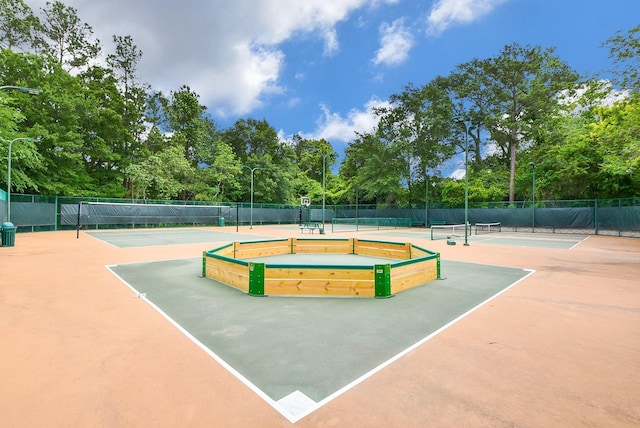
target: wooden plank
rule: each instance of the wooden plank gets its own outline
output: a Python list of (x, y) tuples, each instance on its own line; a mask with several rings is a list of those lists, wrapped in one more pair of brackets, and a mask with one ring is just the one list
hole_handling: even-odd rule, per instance
[(265, 278), (279, 278), (305, 280), (315, 279), (338, 280), (349, 280), (353, 281), (364, 280), (374, 280), (373, 266), (369, 269), (364, 269), (314, 268), (306, 268), (302, 266), (292, 268), (288, 267), (284, 268), (275, 268), (267, 265), (265, 272)]
[(429, 256), (434, 255), (434, 254), (427, 251), (423, 249), (413, 246), (411, 248), (411, 258), (417, 258)]
[(277, 255), (290, 254), (291, 252), (291, 244), (290, 240), (278, 240), (276, 241), (264, 241), (240, 243), (236, 244), (235, 254), (235, 258), (240, 259), (249, 259), (259, 257), (264, 257)]
[(426, 260), (414, 263), (410, 263), (397, 267), (392, 266), (391, 270), (393, 275), (402, 276), (402, 275), (416, 271), (428, 269), (437, 269), (437, 262), (436, 258), (431, 260)]
[(265, 279), (265, 294), (276, 295), (303, 295), (310, 296), (314, 295), (319, 296), (329, 295), (346, 296), (363, 296), (370, 297), (374, 296), (375, 290), (373, 281), (329, 281), (320, 279), (316, 280), (297, 280), (275, 279)]
[(424, 284), (437, 278), (437, 266), (426, 263), (419, 263), (413, 270), (405, 269), (411, 266), (402, 266), (399, 270), (392, 268), (391, 273), (391, 292), (396, 293)]
[(249, 267), (247, 266), (212, 258), (207, 258), (207, 277), (242, 290), (248, 293), (249, 281)]
[(292, 244), (294, 253), (311, 253), (315, 252), (320, 253), (337, 253), (352, 254), (353, 246), (352, 239), (345, 240), (317, 239), (294, 239)]
[(393, 243), (369, 241), (362, 241), (356, 240), (354, 246), (354, 253), (357, 254), (377, 257), (392, 258), (402, 260), (406, 260), (410, 258), (410, 243)]

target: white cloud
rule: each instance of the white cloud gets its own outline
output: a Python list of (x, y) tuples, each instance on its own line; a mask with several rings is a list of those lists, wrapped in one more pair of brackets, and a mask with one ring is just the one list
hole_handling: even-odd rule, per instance
[(405, 26), (403, 19), (397, 19), (390, 25), (386, 23), (382, 24), (380, 28), (381, 38), (381, 46), (372, 62), (376, 64), (398, 65), (407, 59), (410, 50), (413, 46), (414, 40), (410, 30)]
[(432, 8), (427, 21), (428, 21), (427, 33), (430, 35), (440, 35), (451, 26), (458, 24), (467, 24), (473, 22), (492, 11), (496, 7), (504, 3), (509, 0), (439, 0)]
[(325, 32), (324, 36), (325, 40), (324, 55), (328, 56), (333, 54), (339, 49), (339, 45), (337, 33), (334, 28), (329, 30)]
[(595, 106), (602, 106), (611, 107), (616, 103), (627, 99), (630, 95), (629, 91), (616, 89), (611, 81), (607, 80), (602, 80), (598, 81), (593, 81), (583, 85), (574, 92), (566, 91), (561, 91), (558, 95), (558, 102), (562, 105), (573, 107), (571, 114), (578, 115)]
[[(359, 8), (376, 6), (381, 3), (393, 4), (398, 0), (233, 0), (192, 0), (187, 3), (170, 0), (113, 0), (100, 2), (91, 0), (65, 0), (65, 4), (76, 9), (81, 20), (91, 25), (106, 51), (111, 51), (112, 35), (129, 35), (144, 54), (138, 68), (141, 80), (166, 93), (185, 84), (201, 96), (202, 101), (213, 108), (219, 115), (234, 115), (245, 114), (262, 105), (268, 95), (282, 91), (279, 81), (286, 59), (278, 45), (301, 34), (315, 36), (324, 40), (324, 53), (330, 55), (338, 50), (339, 42), (335, 26)], [(28, 3), (36, 13), (45, 6), (46, 0), (33, 0)]]
[(348, 142), (353, 140), (356, 136), (356, 132), (361, 133), (372, 132), (377, 125), (378, 119), (373, 112), (374, 108), (387, 107), (389, 102), (373, 98), (366, 103), (363, 110), (355, 109), (350, 110), (345, 117), (338, 113), (332, 113), (328, 107), (324, 105), (320, 106), (322, 110), (323, 114), (318, 120), (316, 129), (310, 134), (301, 134), (304, 138), (313, 139), (325, 139), (331, 142)]

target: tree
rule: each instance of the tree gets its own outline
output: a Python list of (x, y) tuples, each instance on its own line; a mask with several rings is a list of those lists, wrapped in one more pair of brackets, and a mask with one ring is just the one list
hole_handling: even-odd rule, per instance
[(39, 28), (39, 20), (34, 16), (30, 7), (22, 0), (0, 0), (0, 47), (11, 50), (19, 49), (20, 48), (24, 49), (32, 46), (34, 42), (34, 31)]
[(605, 46), (609, 48), (610, 57), (613, 61), (614, 65), (619, 68), (613, 70), (618, 77), (619, 82), (623, 87), (636, 93), (640, 93), (640, 24), (630, 30), (626, 33), (619, 32), (613, 37), (609, 39), (605, 42)]
[(490, 99), (489, 114), (485, 119), (493, 141), (508, 153), (510, 177), (509, 182), (509, 202), (515, 201), (515, 185), (517, 152), (525, 143), (530, 144), (534, 143), (538, 132), (545, 129), (545, 121), (548, 117), (556, 115), (561, 107), (556, 98), (560, 92), (575, 88), (579, 77), (567, 65), (554, 55), (554, 49), (543, 49), (538, 46), (534, 47), (524, 46), (515, 43), (506, 46), (498, 56), (480, 62), (474, 69), (484, 74), (486, 81), (486, 90)]
[(48, 2), (42, 10), (45, 18), (42, 24), (42, 32), (48, 40), (48, 47), (50, 52), (67, 71), (73, 69), (87, 66), (91, 60), (95, 59), (101, 50), (99, 40), (93, 38), (93, 30), (91, 26), (81, 21), (75, 8), (65, 5), (59, 1)]
[(186, 183), (190, 181), (190, 177), (195, 173), (189, 162), (184, 158), (181, 147), (175, 146), (170, 146), (165, 149), (148, 157), (147, 159), (140, 163), (131, 165), (126, 168), (125, 173), (130, 179), (134, 192), (135, 197), (150, 198), (169, 199), (176, 198), (186, 190)]
[(352, 188), (358, 187), (360, 196), (360, 203), (376, 203), (385, 204), (396, 203), (402, 200), (406, 192), (402, 185), (399, 172), (406, 166), (404, 159), (399, 158), (393, 153), (393, 149), (374, 134), (361, 134), (345, 148), (345, 158), (340, 168), (340, 173), (347, 182), (351, 183)]
[(397, 169), (387, 172), (399, 175), (399, 179), (407, 188), (405, 194), (411, 197), (415, 183), (426, 183), (426, 177), (437, 172), (437, 168), (454, 154), (455, 150), (450, 138), (450, 128), (452, 121), (453, 106), (446, 88), (447, 80), (439, 77), (428, 84), (418, 88), (412, 84), (407, 85), (400, 94), (395, 94), (390, 97), (390, 106), (376, 110), (379, 120), (376, 136), (386, 148), (386, 154), (391, 162)]
[(213, 144), (212, 149), (208, 155), (202, 157), (203, 165), (201, 165), (202, 185), (200, 191), (196, 192), (195, 200), (211, 200), (215, 201), (236, 200), (240, 190), (236, 177), (242, 173), (242, 168), (232, 150), (230, 146), (223, 141), (219, 140)]
[(299, 172), (295, 180), (294, 189), (295, 197), (309, 196), (313, 202), (322, 200), (322, 186), (323, 172), (322, 167), (324, 164), (325, 192), (325, 200), (328, 200), (333, 193), (331, 184), (335, 183), (335, 177), (332, 171), (332, 166), (336, 164), (337, 154), (330, 143), (323, 139), (315, 140), (305, 139), (296, 134), (290, 144), (295, 152), (297, 165)]
[[(254, 184), (254, 194), (260, 200), (275, 203), (297, 203), (294, 191), (296, 185), (295, 180), (298, 174), (298, 166), (296, 162), (296, 153), (292, 147), (279, 139), (276, 130), (265, 120), (250, 119), (238, 119), (234, 125), (221, 133), (221, 137), (232, 149), (241, 164), (251, 167), (260, 167), (266, 169), (255, 172), (261, 177)], [(244, 191), (241, 197), (243, 201), (250, 201), (250, 174), (244, 169), (241, 179), (241, 187)]]
[(120, 89), (125, 101), (123, 115), (124, 125), (132, 135), (134, 143), (140, 143), (140, 139), (145, 127), (144, 118), (147, 97), (148, 85), (138, 85), (137, 67), (142, 57), (142, 52), (133, 42), (132, 36), (115, 36), (114, 34), (113, 39), (115, 46), (115, 54), (109, 54), (107, 57), (107, 64), (114, 70)]
[(183, 147), (185, 160), (186, 158), (196, 167), (198, 161), (195, 155), (198, 146), (209, 139), (208, 128), (203, 115), (207, 108), (199, 103), (199, 96), (187, 86), (183, 85), (179, 90), (171, 93), (170, 104), (168, 107), (168, 115), (170, 130), (173, 134), (172, 139), (174, 142), (179, 142)]
[(123, 118), (125, 111), (125, 101), (122, 95), (118, 90), (115, 78), (109, 69), (95, 66), (80, 74), (77, 78), (82, 84), (82, 89), (77, 98), (77, 108), (84, 113), (77, 117), (80, 134), (84, 137), (81, 152), (81, 157), (91, 181), (90, 187), (98, 194), (113, 196), (123, 196), (125, 190), (123, 186), (124, 177), (123, 170), (135, 155), (132, 151), (133, 141), (132, 133), (126, 127)]

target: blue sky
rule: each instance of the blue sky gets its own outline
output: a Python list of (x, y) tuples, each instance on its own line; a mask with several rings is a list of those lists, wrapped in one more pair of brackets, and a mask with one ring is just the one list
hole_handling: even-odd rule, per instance
[[(186, 83), (197, 93), (220, 128), (227, 128), (239, 118), (266, 119), (285, 140), (297, 133), (307, 138), (326, 138), (340, 154), (356, 132), (367, 132), (376, 125), (370, 108), (386, 102), (391, 94), (401, 92), (407, 83), (425, 84), (438, 75), (448, 75), (459, 63), (496, 56), (505, 45), (515, 42), (556, 48), (556, 54), (580, 74), (589, 75), (605, 70), (611, 65), (602, 43), (619, 31), (625, 32), (640, 23), (640, 0), (250, 0), (112, 0), (105, 2), (90, 0), (65, 0), (64, 4), (75, 7), (80, 18), (93, 27), (95, 36), (102, 41), (104, 54), (110, 53), (112, 35), (130, 35), (144, 54), (139, 67), (140, 80), (167, 94)], [(36, 13), (46, 0), (26, 1)]]

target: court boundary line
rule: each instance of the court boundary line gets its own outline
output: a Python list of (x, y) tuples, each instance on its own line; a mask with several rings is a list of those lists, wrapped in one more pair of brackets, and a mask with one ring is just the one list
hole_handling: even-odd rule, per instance
[[(127, 287), (134, 292), (136, 297), (147, 303), (180, 332), (213, 359), (217, 362), (233, 376), (261, 398), (275, 410), (293, 424), (314, 412), (384, 369), (401, 358), (424, 344), (518, 284), (537, 271), (533, 269), (507, 267), (513, 269), (518, 269), (529, 273), (439, 328), (420, 340), (359, 377), (321, 400), (316, 402), (297, 390), (292, 392), (278, 401), (274, 400), (252, 382), (200, 341), (166, 313), (146, 297), (146, 293), (142, 293), (113, 271), (112, 267), (129, 264), (139, 264), (154, 263), (158, 261), (146, 261), (121, 264), (104, 265), (108, 270)], [(302, 405), (303, 409), (298, 404), (303, 404), (299, 401), (293, 402), (287, 399), (297, 393), (301, 394), (305, 399), (306, 405)], [(478, 263), (453, 261), (455, 262), (505, 268), (505, 266), (489, 265)], [(292, 407), (284, 406), (279, 402), (284, 402), (292, 403)], [(193, 258), (178, 258), (163, 261), (183, 260)]]

